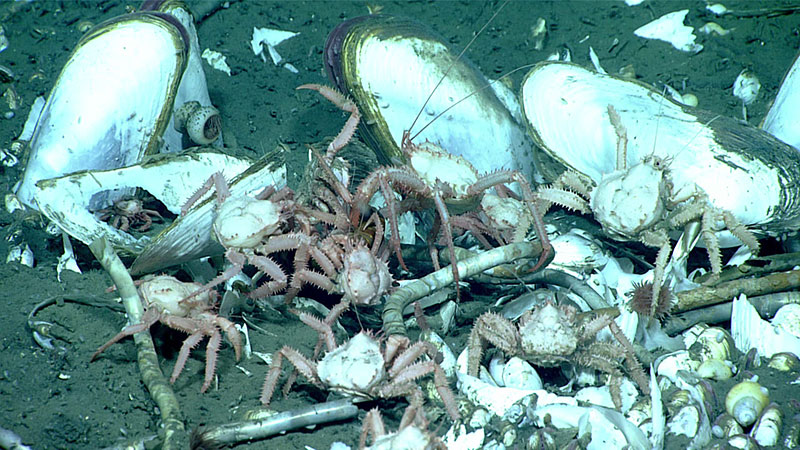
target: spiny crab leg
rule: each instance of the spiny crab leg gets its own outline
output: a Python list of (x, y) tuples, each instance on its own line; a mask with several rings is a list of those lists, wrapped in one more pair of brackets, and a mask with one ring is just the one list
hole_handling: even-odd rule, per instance
[(554, 256), (554, 250), (549, 240), (543, 219), (542, 214), (540, 214), (536, 205), (536, 198), (532, 192), (529, 184), (523, 175), (516, 171), (499, 171), (487, 175), (479, 180), (468, 188), (468, 193), (472, 195), (477, 195), (482, 192), (493, 186), (516, 181), (523, 193), (523, 199), (528, 207), (533, 221), (533, 225), (542, 247), (542, 251), (536, 265), (528, 272), (535, 272), (550, 262)]
[(304, 89), (315, 90), (342, 110), (350, 113), (350, 116), (340, 132), (329, 145), (327, 148), (325, 157), (328, 163), (333, 160), (335, 154), (351, 140), (355, 132), (360, 121), (360, 113), (354, 102), (336, 90), (330, 87), (318, 84), (304, 84), (295, 89)]

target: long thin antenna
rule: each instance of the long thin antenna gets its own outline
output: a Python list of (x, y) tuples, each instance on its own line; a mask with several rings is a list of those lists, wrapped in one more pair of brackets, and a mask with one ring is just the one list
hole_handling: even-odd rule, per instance
[[(456, 59), (450, 64), (445, 72), (431, 91), (425, 102), (421, 107), (409, 128), (405, 134), (410, 134), (410, 130), (414, 127), (421, 115), (427, 105), (438, 88), (443, 82), (449, 74), (456, 62), (458, 62), (464, 54), (471, 46), (474, 42), (485, 30), (489, 25), (510, 1), (511, 0), (506, 0), (491, 17), (473, 37), (458, 55)], [(456, 105), (453, 105), (445, 111), (446, 111)], [(418, 133), (413, 136), (415, 137), (420, 133)]]

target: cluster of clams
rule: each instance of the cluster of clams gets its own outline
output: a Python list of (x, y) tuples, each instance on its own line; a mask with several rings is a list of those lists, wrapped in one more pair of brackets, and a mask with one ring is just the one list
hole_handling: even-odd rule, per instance
[[(348, 20), (332, 31), (325, 46), (324, 63), (331, 81), (354, 101), (363, 116), (360, 132), (384, 164), (403, 164), (402, 143), (422, 104), (424, 124), (417, 124), (409, 136), (417, 142), (430, 141), (470, 161), (481, 174), (510, 169), (588, 205), (604, 236), (621, 242), (638, 241), (657, 248), (647, 233), (658, 231), (669, 241), (684, 234), (673, 255), (659, 251), (656, 274), (634, 274), (629, 260), (612, 256), (607, 245), (583, 230), (563, 231), (552, 237), (557, 256), (550, 269), (569, 274), (589, 286), (603, 305), (617, 309), (616, 325), (636, 347), (666, 353), (652, 361), (649, 395), (642, 395), (626, 376), (618, 386), (622, 404), (594, 371), (581, 370), (580, 363), (559, 364), (570, 384), (559, 391), (543, 380), (530, 360), (492, 356), (477, 377), (466, 374), (466, 354), (458, 357), (440, 340), (444, 371), (458, 382), (465, 420), (454, 424), (443, 439), (451, 448), (555, 448), (555, 434), (564, 433), (585, 448), (661, 448), (665, 441), (685, 443), (688, 448), (800, 446), (800, 420), (789, 411), (798, 408), (797, 399), (777, 399), (773, 392), (800, 384), (800, 317), (790, 304), (772, 323), (764, 322), (745, 297), (734, 300), (731, 331), (699, 324), (673, 339), (660, 334), (656, 319), (627, 310), (625, 294), (647, 279), (659, 283), (678, 289), (698, 286), (686, 273), (688, 254), (701, 237), (708, 248), (740, 246), (751, 231), (759, 237), (787, 235), (800, 227), (800, 141), (793, 140), (800, 94), (800, 61), (793, 66), (763, 129), (676, 103), (645, 84), (583, 68), (568, 61), (541, 61), (524, 78), (518, 97), (502, 83), (492, 83), (426, 27), (404, 18), (376, 15)], [(135, 236), (99, 220), (96, 212), (137, 188), (145, 189), (177, 215), (186, 199), (216, 172), (221, 170), (234, 195), (245, 195), (270, 185), (280, 187), (286, 184), (285, 167), (266, 156), (255, 163), (221, 153), (220, 118), (209, 99), (193, 19), (179, 3), (165, 2), (156, 9), (130, 14), (100, 24), (82, 38), (49, 95), (30, 142), (28, 165), (16, 193), (21, 202), (45, 215), (69, 235), (87, 244), (103, 236), (123, 252), (136, 258), (130, 271), (141, 275), (223, 251), (213, 237), (212, 224), (217, 210), (210, 194), (156, 236)], [(90, 112), (76, 109), (64, 98), (99, 86), (108, 90), (109, 103)], [(96, 59), (99, 51), (114, 58), (87, 80), (81, 67)], [(561, 291), (584, 312), (593, 308), (585, 298)], [(181, 154), (187, 139), (205, 147)], [(398, 58), (406, 63), (389, 74), (384, 68)], [(596, 342), (613, 341), (610, 330), (597, 333)], [(130, 57), (147, 47), (150, 60)], [(602, 211), (611, 211), (614, 218), (602, 219)]]

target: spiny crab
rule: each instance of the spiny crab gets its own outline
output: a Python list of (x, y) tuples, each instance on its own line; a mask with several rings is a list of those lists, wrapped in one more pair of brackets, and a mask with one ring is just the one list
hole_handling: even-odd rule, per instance
[(105, 350), (125, 337), (130, 336), (148, 329), (157, 322), (190, 335), (183, 343), (170, 379), (172, 383), (176, 381), (183, 369), (191, 351), (204, 337), (210, 337), (206, 349), (206, 362), (204, 383), (200, 389), (203, 394), (210, 386), (216, 370), (217, 354), (224, 333), (235, 349), (236, 362), (241, 358), (242, 344), (240, 335), (233, 323), (213, 312), (213, 302), (209, 293), (194, 296), (190, 300), (186, 298), (203, 286), (198, 283), (182, 282), (171, 276), (159, 275), (140, 284), (139, 292), (145, 304), (145, 311), (139, 323), (129, 325), (95, 351), (91, 358), (92, 362)]
[(154, 218), (162, 219), (161, 214), (157, 211), (144, 208), (142, 200), (137, 198), (123, 198), (116, 201), (111, 207), (97, 211), (100, 215), (99, 220), (109, 222), (112, 227), (120, 229), (122, 231), (127, 231), (132, 228), (140, 232), (144, 232), (150, 229)]
[(614, 239), (622, 241), (639, 241), (648, 246), (658, 248), (653, 279), (652, 302), (650, 316), (654, 316), (659, 304), (658, 300), (672, 248), (669, 233), (695, 221), (699, 221), (702, 236), (708, 251), (712, 274), (718, 275), (722, 268), (720, 247), (716, 232), (723, 229), (721, 225), (748, 247), (755, 255), (759, 251), (758, 239), (729, 212), (713, 206), (704, 190), (696, 185), (676, 191), (670, 175), (669, 162), (652, 154), (626, 169), (627, 133), (615, 109), (609, 104), (608, 114), (617, 134), (617, 170), (604, 176), (597, 185), (589, 178), (577, 172), (566, 171), (549, 187), (540, 188), (536, 194), (541, 201), (553, 203), (587, 214), (592, 213), (608, 235)]
[[(553, 367), (568, 363), (601, 371), (611, 375), (611, 393), (616, 405), (620, 406), (620, 384), (622, 375), (619, 359), (624, 357), (629, 372), (644, 393), (650, 393), (647, 380), (636, 358), (630, 343), (618, 327), (610, 315), (602, 314), (591, 320), (586, 320), (579, 316), (575, 308), (568, 305), (557, 306), (550, 301), (522, 315), (517, 325), (495, 313), (488, 312), (478, 318), (471, 332), (468, 343), (468, 375), (477, 376), (486, 342), (490, 342), (509, 356), (517, 356), (542, 367)], [(597, 342), (596, 334), (607, 326), (619, 343)]]
[[(284, 357), (305, 377), (316, 385), (355, 399), (366, 400), (378, 398), (406, 397), (414, 399), (423, 395), (415, 382), (419, 378), (433, 374), (437, 391), (451, 417), (456, 420), (460, 415), (452, 392), (448, 386), (444, 371), (435, 360), (438, 352), (429, 344), (421, 341), (407, 347), (407, 341), (402, 342), (387, 340), (382, 349), (380, 341), (367, 332), (360, 332), (341, 346), (337, 344), (328, 320), (324, 321), (306, 313), (300, 313), (300, 320), (316, 330), (324, 341), (328, 352), (316, 363), (288, 345), (272, 354), (272, 361), (266, 376), (261, 396), (262, 403), (267, 407), (271, 401), (281, 372)], [(291, 387), (291, 377), (283, 389), (286, 394)], [(427, 360), (417, 361), (425, 355), (429, 356)]]
[[(370, 200), (380, 189), (387, 206), (380, 212), (390, 224), (391, 244), (401, 265), (405, 267), (400, 248), (398, 216), (407, 211), (417, 211), (435, 208), (436, 214), (433, 229), (428, 239), (429, 250), (435, 269), (441, 268), (433, 245), (441, 232), (448, 249), (451, 262), (457, 262), (453, 241), (453, 217), (480, 209), (481, 200), (485, 192), (496, 186), (514, 183), (518, 185), (538, 237), (542, 243), (543, 251), (533, 271), (537, 270), (550, 260), (553, 253), (529, 183), (522, 174), (516, 171), (504, 170), (482, 175), (463, 157), (450, 154), (432, 142), (426, 142), (416, 145), (406, 131), (403, 136), (401, 145), (407, 163), (401, 165), (379, 167), (367, 176), (356, 189), (350, 212), (350, 222), (355, 225), (371, 212)], [(350, 140), (361, 116), (354, 103), (335, 90), (321, 85), (304, 85), (299, 88), (315, 90), (344, 111), (351, 113), (344, 128), (329, 146), (328, 155), (333, 154)], [(457, 223), (467, 229), (473, 228), (468, 220), (461, 220)], [(457, 287), (459, 278), (456, 264), (451, 264)], [(404, 197), (398, 204), (394, 192), (400, 193)]]

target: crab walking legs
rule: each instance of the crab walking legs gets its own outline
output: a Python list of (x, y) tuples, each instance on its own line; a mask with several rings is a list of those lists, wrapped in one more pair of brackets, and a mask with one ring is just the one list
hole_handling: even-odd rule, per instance
[[(158, 359), (151, 336), (148, 331), (136, 333), (133, 337), (138, 349), (138, 362), (143, 381), (160, 410), (164, 429), (162, 449), (180, 448), (180, 437), (184, 435), (184, 427), (178, 402), (170, 385), (159, 368)], [(109, 275), (116, 286), (131, 324), (140, 322), (144, 311), (138, 292), (130, 275), (124, 265), (105, 238), (101, 238), (92, 242), (89, 247), (92, 252)]]
[[(445, 267), (426, 276), (402, 286), (389, 296), (385, 304), (383, 314), (383, 327), (387, 336), (399, 335), (406, 336), (406, 330), (403, 320), (403, 311), (405, 307), (418, 299), (427, 295), (454, 282), (454, 271), (449, 267)], [(542, 254), (542, 245), (538, 242), (531, 242), (525, 241), (510, 244), (492, 249), (471, 257), (458, 261), (457, 266), (459, 279), (464, 279), (475, 275), (499, 265), (509, 263), (521, 258), (534, 258)], [(551, 254), (548, 261), (541, 265), (543, 267), (549, 264), (555, 254)]]

